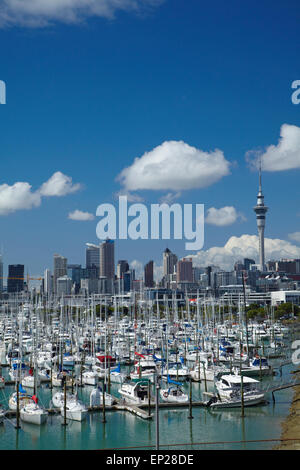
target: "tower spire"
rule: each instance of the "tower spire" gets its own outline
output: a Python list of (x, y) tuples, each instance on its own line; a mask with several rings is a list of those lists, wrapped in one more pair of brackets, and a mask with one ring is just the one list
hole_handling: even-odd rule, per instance
[(262, 272), (265, 268), (265, 264), (264, 241), (264, 234), (265, 224), (266, 212), (268, 211), (268, 207), (264, 203), (264, 197), (262, 192), (261, 163), (261, 157), (259, 163), (259, 191), (257, 197), (257, 204), (254, 208), (256, 215), (257, 224), (259, 240), (259, 259), (260, 269)]

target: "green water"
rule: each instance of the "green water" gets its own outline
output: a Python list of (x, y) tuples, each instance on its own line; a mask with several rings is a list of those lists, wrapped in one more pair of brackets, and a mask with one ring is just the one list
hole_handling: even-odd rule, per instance
[[(245, 418), (241, 419), (241, 409), (212, 411), (206, 408), (193, 408), (193, 419), (188, 419), (189, 413), (188, 408), (180, 409), (161, 409), (159, 413), (161, 449), (184, 449), (188, 450), (207, 449), (271, 449), (277, 442), (212, 444), (200, 445), (198, 444), (210, 442), (271, 439), (279, 439), (281, 432), (281, 424), (288, 414), (293, 393), (292, 388), (276, 393), (276, 404), (274, 405), (269, 395), (269, 405), (245, 408)], [(67, 427), (62, 426), (62, 419), (60, 415), (49, 416), (46, 425), (36, 426), (21, 422), (21, 428), (18, 432), (14, 427), (15, 419), (5, 421), (0, 427), (0, 450), (24, 449), (57, 450), (64, 449), (71, 450), (84, 449), (89, 450), (141, 446), (144, 450), (148, 446), (155, 445), (155, 420), (144, 420), (125, 411), (107, 411), (106, 416), (106, 425), (102, 421), (102, 413), (98, 412), (89, 413), (87, 420), (81, 423), (69, 420)], [(46, 386), (41, 386), (38, 392), (39, 402), (47, 408), (51, 399), (51, 390)], [(203, 384), (192, 383), (193, 400), (197, 401), (202, 399)], [(0, 401), (7, 409), (7, 399), (13, 391), (12, 386), (0, 392)], [(86, 387), (78, 392), (79, 399), (88, 404), (91, 387)], [(283, 368), (283, 380), (289, 381), (291, 377), (290, 371), (296, 367), (290, 365)], [(117, 390), (120, 386), (113, 384), (111, 390), (112, 395), (118, 396)], [(264, 383), (278, 381), (279, 377), (264, 379)], [(177, 447), (171, 447), (170, 444), (181, 444)], [(208, 389), (213, 389), (211, 384)], [(53, 393), (58, 390), (53, 388)]]

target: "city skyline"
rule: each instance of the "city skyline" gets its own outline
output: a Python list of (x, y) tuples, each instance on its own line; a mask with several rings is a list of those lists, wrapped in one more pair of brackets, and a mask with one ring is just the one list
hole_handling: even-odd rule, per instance
[[(297, 190), (300, 162), (300, 107), (292, 102), (292, 83), (300, 76), (296, 49), (299, 14), (295, 0), (278, 6), (267, 2), (254, 8), (249, 0), (244, 2), (242, 12), (235, 0), (227, 7), (219, 0), (216, 5), (203, 5), (191, 0), (188, 9), (182, 0), (152, 2), (152, 7), (138, 14), (127, 8), (112, 10), (113, 16), (91, 12), (83, 17), (76, 7), (72, 9), (74, 21), (68, 24), (53, 10), (30, 18), (30, 11), (18, 14), (18, 21), (7, 24), (0, 14), (0, 39), (4, 45), (0, 79), (6, 82), (6, 104), (0, 106), (0, 125), (2, 166), (0, 186), (0, 245), (6, 272), (8, 264), (22, 263), (32, 276), (38, 277), (51, 265), (53, 253), (59, 252), (75, 264), (85, 264), (84, 243), (98, 243), (96, 235), (96, 207), (102, 203), (116, 203), (117, 194), (126, 194), (133, 200), (142, 200), (146, 204), (168, 202), (205, 204), (205, 244), (199, 254), (185, 251), (183, 242), (176, 240), (116, 240), (116, 260), (125, 258), (138, 272), (152, 258), (156, 277), (163, 272), (161, 254), (167, 247), (180, 258), (192, 256), (195, 264), (203, 266), (214, 264), (227, 269), (243, 254), (258, 261), (258, 242), (256, 220), (253, 210), (257, 188), (257, 159), (262, 161), (264, 193), (272, 210), (268, 214), (265, 238), (266, 259), (300, 257), (299, 211)], [(269, 15), (270, 7), (274, 14), (269, 22), (259, 22), (257, 18)], [(239, 12), (239, 23), (233, 19), (237, 8)], [(286, 26), (284, 36), (280, 33), (283, 21)], [(5, 21), (12, 16), (8, 9)]]

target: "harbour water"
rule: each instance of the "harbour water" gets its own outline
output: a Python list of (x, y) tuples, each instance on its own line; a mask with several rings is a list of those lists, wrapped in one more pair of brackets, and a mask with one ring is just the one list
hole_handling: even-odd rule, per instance
[[(177, 450), (182, 449), (190, 450), (211, 449), (248, 449), (270, 449), (278, 443), (274, 440), (281, 438), (281, 424), (288, 414), (293, 394), (292, 388), (276, 393), (276, 403), (273, 403), (271, 394), (266, 395), (269, 401), (267, 405), (245, 408), (245, 418), (241, 418), (241, 409), (214, 410), (204, 407), (194, 407), (192, 411), (193, 419), (189, 419), (189, 407), (161, 409), (159, 413), (161, 449)], [(62, 418), (60, 414), (49, 415), (46, 425), (37, 426), (21, 422), (21, 428), (17, 431), (14, 426), (15, 418), (6, 419), (0, 426), (0, 449), (12, 450), (16, 449), (23, 450), (87, 450), (128, 448), (155, 449), (155, 420), (144, 420), (125, 411), (106, 411), (106, 424), (102, 422), (102, 412), (96, 411), (90, 413), (85, 421), (81, 422), (69, 421), (66, 427), (62, 426)], [(289, 381), (291, 377), (290, 371), (296, 368), (291, 364), (282, 367), (282, 377), (277, 376), (263, 379), (263, 384), (283, 382)], [(48, 385), (41, 385), (38, 393), (40, 403), (48, 409), (51, 398), (51, 391)], [(198, 401), (203, 399), (204, 384), (192, 383), (193, 401)], [(88, 405), (91, 387), (78, 388), (78, 397)], [(14, 391), (14, 386), (8, 386), (0, 391), (1, 403), (5, 406), (8, 397)], [(118, 384), (112, 384), (111, 391), (113, 395), (118, 396)], [(3, 368), (3, 376), (8, 372)], [(188, 392), (188, 383), (184, 387)], [(212, 389), (212, 385), (208, 385), (208, 390)]]

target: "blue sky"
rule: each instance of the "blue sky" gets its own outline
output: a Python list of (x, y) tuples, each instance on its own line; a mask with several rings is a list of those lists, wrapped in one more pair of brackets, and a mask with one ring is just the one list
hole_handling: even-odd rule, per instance
[[(291, 102), (291, 83), (300, 77), (299, 54), (299, 29), (300, 9), (298, 1), (272, 2), (235, 1), (164, 0), (150, 9), (136, 11), (116, 11), (113, 19), (92, 14), (82, 22), (67, 23), (50, 17), (51, 25), (31, 26), (11, 16), (11, 25), (2, 24), (0, 31), (1, 56), (0, 77), (7, 84), (7, 105), (0, 105), (0, 147), (1, 163), (0, 184), (13, 185), (16, 181), (28, 182), (35, 191), (57, 171), (72, 177), (73, 183), (81, 183), (81, 190), (62, 197), (44, 197), (40, 206), (0, 216), (0, 242), (4, 247), (4, 263), (24, 263), (32, 275), (41, 273), (46, 266), (52, 268), (52, 255), (57, 252), (68, 257), (69, 262), (84, 264), (84, 242), (96, 242), (96, 220), (83, 222), (68, 219), (68, 213), (77, 209), (95, 214), (97, 206), (104, 202), (116, 202), (113, 195), (121, 189), (116, 177), (138, 157), (167, 141), (182, 141), (205, 152), (221, 149), (226, 159), (231, 162), (230, 174), (208, 187), (182, 191), (177, 202), (204, 203), (206, 208), (232, 206), (245, 217), (228, 226), (205, 225), (205, 249), (224, 245), (231, 235), (256, 234), (256, 223), (253, 209), (257, 191), (257, 173), (250, 170), (245, 160), (245, 153), (250, 150), (278, 144), (282, 124), (300, 126), (300, 107)], [(266, 203), (270, 208), (267, 218), (266, 237), (288, 240), (288, 234), (299, 232), (299, 166), (290, 170), (263, 172), (263, 183)], [(167, 245), (180, 256), (189, 255), (184, 250), (184, 241), (116, 241), (116, 258), (137, 259), (144, 263), (151, 259), (160, 262), (162, 251)], [(168, 191), (136, 191), (147, 203), (158, 202)]]

